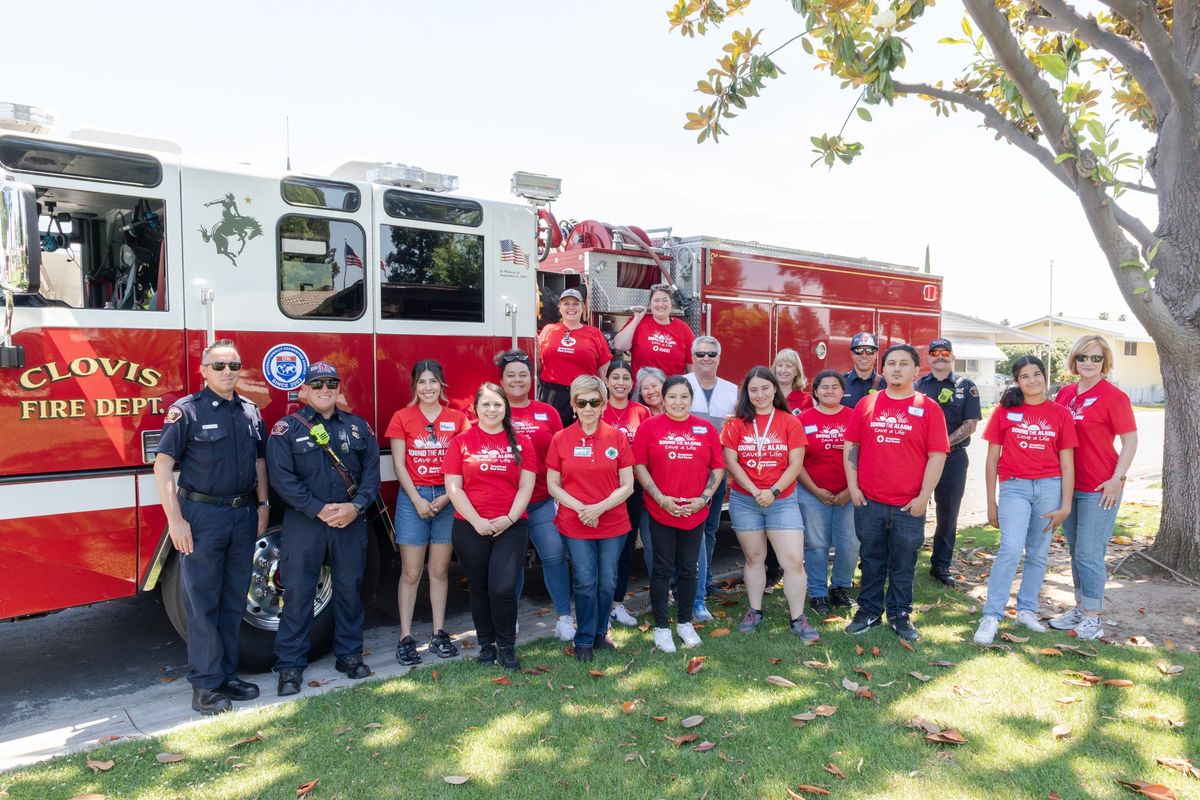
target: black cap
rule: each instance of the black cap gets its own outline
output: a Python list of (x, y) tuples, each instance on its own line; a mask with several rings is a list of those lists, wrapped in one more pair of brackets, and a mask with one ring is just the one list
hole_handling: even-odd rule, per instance
[(878, 342), (875, 336), (869, 332), (863, 331), (854, 335), (850, 344), (851, 349), (862, 347), (870, 347), (879, 350)]
[(946, 338), (936, 338), (930, 342), (928, 349), (931, 352), (936, 349), (945, 349), (953, 352), (953, 347), (951, 341)]

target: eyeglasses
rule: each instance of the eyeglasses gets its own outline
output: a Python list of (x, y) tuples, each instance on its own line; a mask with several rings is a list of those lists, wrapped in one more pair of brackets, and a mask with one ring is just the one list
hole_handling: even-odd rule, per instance
[(314, 379), (306, 384), (313, 389), (322, 390), (326, 388), (333, 389), (339, 388), (340, 384), (340, 379)]
[(857, 348), (853, 348), (851, 352), (855, 355), (874, 355), (877, 351), (877, 349), (868, 347), (861, 347)]
[(952, 355), (951, 351), (947, 349), (936, 349), (930, 351), (930, 355), (936, 357), (947, 357)]
[(1093, 363), (1100, 364), (1104, 362), (1105, 356), (1101, 354), (1099, 355), (1089, 355), (1080, 353), (1076, 355), (1074, 359), (1076, 363), (1083, 363), (1089, 361)]
[(224, 371), (227, 367), (232, 372), (240, 371), (242, 367), (242, 363), (237, 361), (232, 362), (211, 362), (202, 366), (207, 366), (218, 372)]
[(719, 352), (713, 351), (698, 351), (693, 354), (695, 358), (716, 358), (720, 355)]
[(573, 402), (576, 408), (583, 409), (589, 407), (594, 409), (598, 408), (604, 404), (604, 400), (600, 398), (595, 398), (589, 399), (576, 397)]

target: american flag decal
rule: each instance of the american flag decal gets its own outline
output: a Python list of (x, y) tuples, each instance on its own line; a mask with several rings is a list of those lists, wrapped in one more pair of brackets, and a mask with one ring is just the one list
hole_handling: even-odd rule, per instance
[(361, 269), (363, 266), (363, 262), (360, 258), (346, 241), (344, 244), (344, 263), (347, 268), (353, 266)]
[(522, 248), (512, 240), (508, 239), (503, 239), (500, 241), (501, 261), (511, 262), (519, 266), (528, 267), (530, 266), (529, 258)]

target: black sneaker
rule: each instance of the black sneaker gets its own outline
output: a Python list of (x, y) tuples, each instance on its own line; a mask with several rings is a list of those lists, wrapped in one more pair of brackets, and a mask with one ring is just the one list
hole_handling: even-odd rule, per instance
[(396, 654), (396, 659), (401, 665), (410, 666), (414, 666), (422, 663), (422, 657), (417, 651), (417, 644), (414, 638), (410, 634), (401, 639), (398, 643)]
[(947, 571), (942, 571), (931, 568), (930, 575), (933, 580), (950, 588), (956, 588), (957, 584), (956, 579)]
[(831, 606), (827, 597), (810, 597), (810, 607), (813, 613), (821, 617), (828, 615), (831, 610)]
[(608, 636), (599, 636), (594, 639), (594, 650), (600, 650), (615, 651), (618, 649), (615, 643)]
[(429, 649), (440, 658), (451, 658), (457, 656), (459, 652), (458, 648), (454, 645), (449, 634), (443, 630), (439, 629), (432, 637)]
[(913, 643), (920, 639), (920, 635), (918, 631), (912, 624), (908, 615), (902, 615), (888, 621), (889, 627), (902, 639), (907, 642)]
[(861, 609), (856, 612), (854, 617), (844, 630), (848, 634), (855, 635), (864, 633), (872, 628), (881, 624), (881, 617), (875, 616)]
[(360, 654), (355, 654), (339, 657), (335, 661), (335, 670), (344, 674), (348, 677), (355, 680), (363, 679), (372, 675), (371, 669), (364, 663)]
[(594, 655), (594, 651), (593, 647), (576, 645), (573, 647), (575, 660), (582, 662), (592, 662)]
[(829, 598), (831, 605), (836, 608), (850, 608), (854, 606), (845, 587), (832, 587), (830, 591)]
[(481, 644), (479, 652), (476, 658), (477, 663), (483, 665), (492, 665), (496, 663), (497, 657), (497, 649), (494, 643)]
[(515, 650), (513, 646), (499, 647), (499, 663), (505, 670), (512, 671), (520, 670), (520, 663), (515, 654)]

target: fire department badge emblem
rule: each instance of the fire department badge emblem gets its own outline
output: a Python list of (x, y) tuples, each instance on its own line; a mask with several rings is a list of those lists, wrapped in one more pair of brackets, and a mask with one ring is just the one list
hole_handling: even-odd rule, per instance
[(280, 420), (274, 424), (271, 430), (271, 435), (283, 435), (287, 433), (289, 428), (288, 424), (285, 420)]
[(164, 424), (170, 424), (179, 420), (182, 416), (181, 410), (177, 407), (172, 406), (168, 411), (164, 419)]
[(280, 344), (271, 348), (264, 357), (262, 371), (265, 379), (273, 387), (282, 390), (288, 390), (296, 388), (302, 384), (310, 362), (302, 349), (292, 344)]

